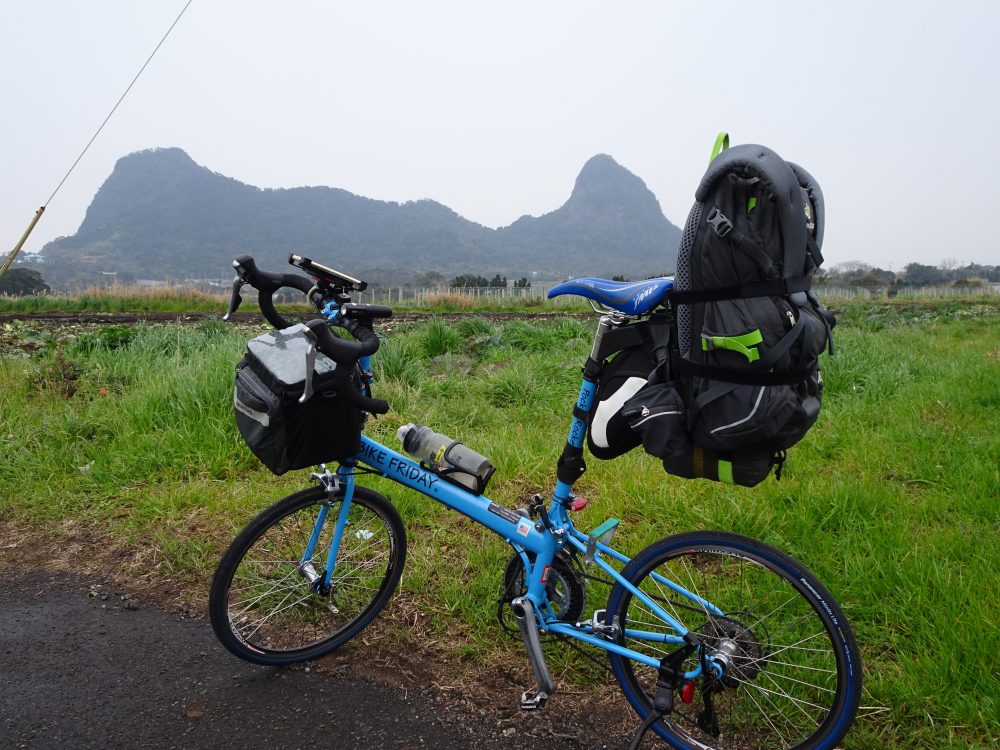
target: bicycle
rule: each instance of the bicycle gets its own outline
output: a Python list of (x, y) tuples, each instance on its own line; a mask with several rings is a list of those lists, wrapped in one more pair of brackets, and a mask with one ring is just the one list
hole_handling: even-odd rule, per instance
[[(234, 655), (258, 665), (285, 665), (323, 656), (355, 637), (385, 606), (399, 581), (406, 555), (406, 535), (401, 516), (386, 497), (355, 482), (362, 470), (375, 473), (430, 497), (493, 531), (514, 548), (503, 584), (537, 684), (521, 696), (522, 709), (539, 709), (556, 690), (541, 647), (540, 634), (556, 634), (607, 652), (614, 678), (642, 722), (632, 743), (635, 748), (649, 728), (675, 748), (833, 748), (851, 724), (860, 700), (862, 675), (856, 639), (838, 604), (823, 584), (791, 557), (757, 540), (727, 532), (693, 531), (662, 538), (631, 558), (610, 546), (618, 521), (612, 518), (588, 533), (576, 528), (572, 516), (585, 502), (573, 495), (573, 484), (583, 474), (583, 445), (599, 364), (633, 338), (656, 309), (670, 311), (671, 277), (634, 283), (582, 278), (556, 286), (548, 295), (574, 294), (586, 297), (601, 314), (550, 501), (535, 496), (527, 509), (511, 510), (421, 462), (361, 434), (358, 451), (331, 472), (323, 464), (310, 478), (317, 485), (292, 494), (259, 513), (239, 534), (222, 557), (210, 588), (210, 616), (217, 637)], [(373, 321), (392, 315), (388, 307), (352, 303), (351, 292), (364, 288), (364, 282), (294, 255), (289, 260), (312, 277), (259, 271), (250, 256), (239, 257), (228, 318), (240, 303), (239, 289), (247, 282), (257, 289), (260, 312), (279, 330), (291, 324), (275, 311), (272, 295), (284, 285), (303, 291), (323, 316), (307, 324), (317, 348), (341, 367), (361, 367), (361, 386), (352, 398), (366, 414), (386, 413), (389, 404), (371, 397), (371, 358), (380, 345)], [(591, 565), (614, 581), (607, 605), (583, 621), (582, 571)], [(330, 325), (347, 328), (355, 342), (331, 334)]]

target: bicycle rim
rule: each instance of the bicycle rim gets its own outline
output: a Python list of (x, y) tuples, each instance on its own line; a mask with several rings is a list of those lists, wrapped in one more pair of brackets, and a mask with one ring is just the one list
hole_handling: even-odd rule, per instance
[[(236, 540), (221, 564), (213, 590), (213, 623), (225, 643), (238, 656), (257, 663), (280, 664), (316, 658), (342, 645), (370, 622), (387, 601), (399, 579), (405, 554), (405, 537), (398, 515), (389, 503), (371, 490), (356, 488), (328, 590), (321, 586), (342, 498), (329, 499), (318, 487), (293, 496), (260, 515)], [(322, 507), (329, 506), (312, 558), (302, 561)]]
[[(724, 654), (730, 664), (722, 681), (703, 675), (686, 691), (691, 703), (683, 701), (684, 691), (675, 691), (674, 712), (654, 725), (654, 729), (674, 747), (726, 750), (831, 749), (848, 728), (858, 705), (861, 682), (860, 662), (854, 637), (836, 602), (816, 579), (790, 557), (755, 540), (726, 533), (692, 534), (670, 537), (639, 554), (624, 575), (668, 613), (698, 635), (706, 651)], [(609, 612), (617, 614), (624, 630), (621, 641), (625, 646), (660, 659), (677, 647), (629, 636), (628, 631), (673, 632), (643, 602), (619, 585), (609, 600)], [(623, 692), (641, 717), (647, 717), (656, 689), (657, 670), (621, 657), (611, 656), (612, 668)], [(657, 573), (717, 606), (723, 614), (716, 613), (653, 578)], [(683, 666), (692, 672), (699, 663), (696, 653)], [(718, 724), (711, 726), (712, 711), (705, 710), (707, 692)]]

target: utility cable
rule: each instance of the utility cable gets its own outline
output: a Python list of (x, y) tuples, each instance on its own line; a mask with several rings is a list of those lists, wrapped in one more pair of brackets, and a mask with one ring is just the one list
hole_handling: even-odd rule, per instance
[(193, 1), (189, 0), (186, 4), (155, 48), (99, 127), (69, 170), (59, 183), (43, 206), (47, 206), (59, 190), (88, 150), (134, 85), (137, 81)]
[(193, 1), (188, 0), (185, 5), (147, 59), (96, 131), (52, 193), (42, 206), (37, 210), (26, 230), (7, 257), (0, 266), (0, 278), (4, 275), (11, 265), (45, 210), (79, 163), (103, 129), (140, 77)]

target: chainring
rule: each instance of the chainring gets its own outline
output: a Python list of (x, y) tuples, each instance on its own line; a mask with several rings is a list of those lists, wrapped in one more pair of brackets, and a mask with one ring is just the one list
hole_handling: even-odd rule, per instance
[[(568, 555), (558, 554), (549, 571), (549, 578), (546, 588), (550, 607), (559, 621), (575, 623), (580, 619), (585, 608), (586, 598), (584, 586)], [(524, 582), (524, 566), (520, 555), (516, 553), (511, 556), (506, 565), (503, 578), (503, 599), (509, 601), (527, 592)], [(535, 557), (529, 553), (529, 560)]]

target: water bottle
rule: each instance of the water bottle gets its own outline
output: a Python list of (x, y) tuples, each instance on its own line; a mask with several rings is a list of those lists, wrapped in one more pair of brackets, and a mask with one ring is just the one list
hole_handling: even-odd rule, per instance
[(495, 469), (489, 459), (445, 435), (432, 431), (429, 427), (415, 424), (405, 424), (398, 429), (397, 436), (406, 452), (418, 459), (445, 478), (458, 484), (477, 494), (482, 494)]

